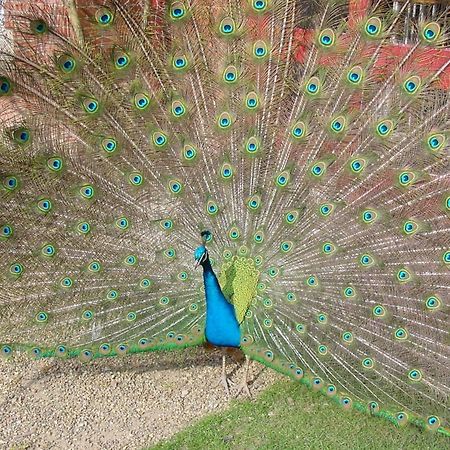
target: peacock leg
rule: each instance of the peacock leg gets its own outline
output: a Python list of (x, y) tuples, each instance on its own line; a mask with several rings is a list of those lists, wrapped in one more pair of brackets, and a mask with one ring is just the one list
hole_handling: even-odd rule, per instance
[(228, 397), (230, 397), (230, 386), (231, 386), (235, 384), (227, 377), (226, 370), (226, 356), (225, 352), (223, 352), (222, 357), (222, 373), (221, 378), (219, 383), (222, 384)]
[(242, 392), (246, 393), (251, 399), (251, 394), (248, 385), (248, 375), (250, 362), (250, 358), (246, 354), (245, 356), (246, 360), (245, 363), (244, 376), (242, 382), (238, 387), (238, 389), (236, 395), (238, 395)]

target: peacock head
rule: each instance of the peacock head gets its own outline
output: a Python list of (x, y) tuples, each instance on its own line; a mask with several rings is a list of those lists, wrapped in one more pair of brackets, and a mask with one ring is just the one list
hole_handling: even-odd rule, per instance
[(207, 248), (203, 245), (202, 245), (195, 250), (194, 254), (195, 264), (195, 268), (199, 267), (197, 266), (199, 265), (203, 265), (207, 260), (208, 262), (208, 252)]

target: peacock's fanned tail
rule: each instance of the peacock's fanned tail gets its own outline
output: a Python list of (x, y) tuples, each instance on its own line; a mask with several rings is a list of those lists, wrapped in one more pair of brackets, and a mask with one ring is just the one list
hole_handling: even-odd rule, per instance
[(250, 356), (311, 386), (342, 404), (387, 417), (399, 425), (412, 420), (443, 432), (449, 417), (449, 327), (448, 304), (450, 247), (449, 92), (442, 80), (449, 67), (448, 32), (439, 20), (417, 22), (416, 42), (393, 52), (392, 41), (398, 36), (409, 1), (393, 14), (385, 0), (374, 1), (368, 12), (347, 17), (348, 1), (318, 0), (312, 8), (294, 0), (168, 1), (97, 0), (61, 2), (61, 6), (30, 6), (26, 12), (10, 12), (11, 38), (0, 50), (0, 105), (3, 111), (0, 135), (0, 343), (3, 356), (26, 350), (33, 356), (79, 356), (86, 361), (99, 356), (197, 345), (204, 340), (205, 303), (201, 272), (194, 270), (192, 251), (200, 242), (200, 231), (211, 230), (208, 248), (224, 293), (233, 303), (242, 329), (242, 347)]

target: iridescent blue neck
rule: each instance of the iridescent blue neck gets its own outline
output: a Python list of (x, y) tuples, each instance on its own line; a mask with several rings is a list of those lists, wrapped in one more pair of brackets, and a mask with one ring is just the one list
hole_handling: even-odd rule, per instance
[(223, 294), (220, 285), (216, 276), (212, 268), (209, 258), (202, 264), (203, 268), (203, 275), (207, 308), (207, 315), (209, 310), (214, 309), (214, 305), (222, 303), (228, 303)]
[(206, 302), (206, 328), (205, 332), (206, 338), (210, 343), (219, 346), (239, 347), (240, 343), (240, 329), (236, 317), (234, 307), (231, 303), (229, 303), (223, 294), (216, 276), (212, 268), (209, 258), (202, 263)]

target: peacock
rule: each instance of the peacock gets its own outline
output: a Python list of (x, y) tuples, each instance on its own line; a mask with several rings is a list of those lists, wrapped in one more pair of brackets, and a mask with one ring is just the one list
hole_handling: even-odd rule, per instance
[[(449, 265), (450, 259), (449, 92), (448, 7), (433, 17), (423, 14), (411, 23), (411, 42), (401, 43), (403, 27), (412, 2), (359, 2), (339, 0), (167, 0), (63, 0), (25, 4), (5, 11), (6, 29), (0, 52), (0, 252), (0, 346), (2, 356), (14, 363), (14, 355), (27, 353), (33, 358), (79, 358), (83, 361), (150, 351), (169, 351), (209, 343), (220, 348), (241, 348), (248, 361), (256, 360), (328, 397), (346, 409), (354, 409), (387, 419), (397, 425), (412, 423), (449, 435)], [(224, 352), (222, 382), (229, 392)], [(245, 378), (240, 390), (249, 393)]]

